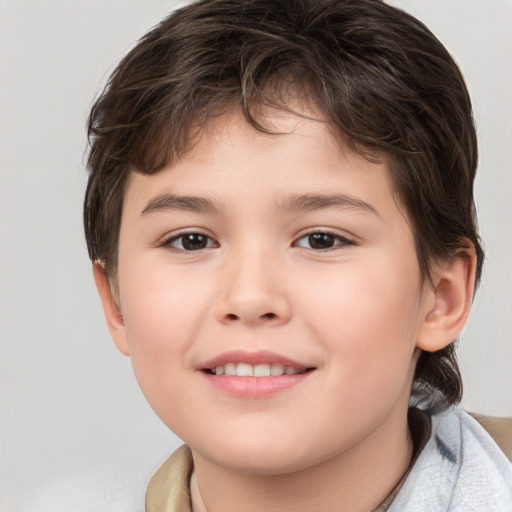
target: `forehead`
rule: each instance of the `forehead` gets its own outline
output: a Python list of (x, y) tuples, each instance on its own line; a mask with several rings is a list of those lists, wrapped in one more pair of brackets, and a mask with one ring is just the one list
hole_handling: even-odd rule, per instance
[(161, 171), (151, 176), (131, 173), (125, 196), (125, 206), (136, 201), (140, 212), (150, 200), (163, 193), (199, 196), (214, 199), (220, 206), (241, 198), (246, 202), (246, 207), (259, 205), (271, 201), (276, 205), (285, 203), (290, 196), (309, 194), (338, 194), (353, 198), (363, 203), (387, 203), (383, 209), (396, 207), (396, 199), (387, 163), (370, 161), (357, 152), (323, 119), (311, 109), (302, 109), (297, 113), (275, 108), (269, 108), (261, 112), (258, 119), (270, 133), (265, 133), (256, 129), (248, 123), (240, 109), (233, 109), (209, 122), (196, 137), (194, 146), (177, 161)]

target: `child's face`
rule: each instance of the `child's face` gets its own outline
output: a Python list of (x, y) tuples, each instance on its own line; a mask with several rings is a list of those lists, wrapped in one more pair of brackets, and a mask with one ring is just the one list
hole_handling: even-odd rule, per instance
[[(392, 432), (404, 431), (413, 372), (416, 341), (431, 303), (423, 285), (414, 249), (413, 236), (404, 211), (397, 202), (386, 165), (371, 163), (346, 148), (342, 151), (327, 125), (280, 112), (268, 113), (275, 129), (287, 134), (267, 135), (253, 130), (236, 111), (212, 123), (192, 152), (180, 161), (152, 177), (133, 173), (126, 190), (119, 245), (119, 297), (124, 325), (114, 337), (121, 350), (130, 355), (141, 388), (157, 413), (195, 452), (224, 467), (262, 473), (280, 473), (306, 468), (371, 440), (376, 445)], [(229, 373), (232, 369), (228, 363), (252, 363), (258, 372), (281, 371), (283, 366), (300, 370), (300, 374), (263, 377), (212, 375), (209, 368), (220, 366)], [(253, 368), (240, 365), (240, 372)]]

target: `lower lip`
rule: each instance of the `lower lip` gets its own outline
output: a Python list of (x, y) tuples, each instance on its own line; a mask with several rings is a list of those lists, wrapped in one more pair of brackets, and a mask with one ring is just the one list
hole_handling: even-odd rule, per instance
[(279, 393), (281, 391), (299, 384), (311, 375), (314, 371), (308, 371), (304, 373), (292, 375), (286, 375), (270, 377), (254, 377), (232, 376), (219, 376), (203, 372), (202, 373), (211, 385), (224, 392), (242, 398), (257, 398), (269, 396)]

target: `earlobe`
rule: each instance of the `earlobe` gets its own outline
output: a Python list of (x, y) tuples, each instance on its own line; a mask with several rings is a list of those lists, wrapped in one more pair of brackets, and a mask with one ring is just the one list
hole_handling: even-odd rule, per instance
[(110, 333), (118, 349), (125, 355), (129, 356), (129, 350), (126, 335), (126, 331), (123, 317), (119, 305), (112, 292), (110, 283), (103, 267), (98, 261), (93, 264), (93, 273), (96, 285), (102, 304), (105, 316)]
[(437, 264), (433, 273), (432, 285), (428, 292), (429, 298), (426, 302), (427, 306), (424, 314), (424, 318), (417, 342), (417, 347), (426, 351), (433, 352), (444, 348), (457, 338), (466, 323), (473, 297), (475, 280), (476, 256), (474, 248), (471, 244), (471, 247), (460, 251), (452, 258)]

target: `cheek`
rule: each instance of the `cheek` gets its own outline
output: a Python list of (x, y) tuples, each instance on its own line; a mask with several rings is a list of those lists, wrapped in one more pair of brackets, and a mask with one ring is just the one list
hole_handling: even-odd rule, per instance
[[(315, 294), (309, 304), (311, 314), (308, 328), (316, 333), (316, 337), (324, 343), (327, 352), (331, 355), (329, 363), (332, 367), (333, 380), (343, 378), (346, 385), (359, 386), (361, 392), (403, 384), (397, 381), (407, 374), (413, 355), (420, 321), (419, 294), (421, 289), (418, 269), (414, 261), (410, 263), (398, 266), (387, 265), (385, 271), (377, 263), (351, 266), (350, 271), (336, 277), (330, 276), (316, 282), (324, 292)], [(338, 374), (339, 368), (342, 368), (342, 375)]]
[(176, 389), (178, 372), (187, 364), (187, 354), (195, 338), (200, 324), (199, 320), (205, 316), (205, 309), (210, 302), (206, 296), (208, 291), (196, 286), (183, 276), (162, 271), (158, 272), (154, 271), (149, 275), (129, 276), (123, 281), (122, 300), (123, 312), (132, 365), (138, 381), (149, 402), (154, 402), (165, 389)]
[(125, 316), (129, 339), (132, 344), (144, 344), (145, 347), (162, 345), (162, 350), (166, 348), (179, 350), (184, 340), (189, 338), (198, 318), (208, 303), (207, 297), (208, 291), (206, 286), (201, 286), (189, 274), (181, 272), (172, 272), (164, 265), (154, 266), (149, 263), (141, 267), (152, 268), (151, 272), (140, 272), (137, 277), (134, 273), (125, 277), (122, 299), (123, 312)]

